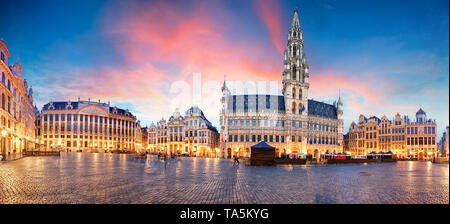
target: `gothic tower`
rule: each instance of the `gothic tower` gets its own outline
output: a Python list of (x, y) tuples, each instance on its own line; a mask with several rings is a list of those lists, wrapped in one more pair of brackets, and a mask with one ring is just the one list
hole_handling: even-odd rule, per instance
[(227, 86), (226, 87), (226, 83), (225, 78), (221, 89), (222, 91), (221, 103), (222, 107), (220, 111), (220, 142), (224, 142), (227, 141), (228, 137), (228, 129), (227, 122), (228, 122), (225, 115), (226, 115), (226, 110), (228, 106), (228, 99), (230, 95), (230, 92)]
[(308, 66), (306, 62), (306, 57), (303, 51), (303, 44), (302, 33), (299, 22), (297, 9), (295, 9), (294, 14), (288, 36), (288, 40), (286, 48), (284, 52), (284, 56), (283, 87), (283, 93), (285, 100), (287, 114), (300, 115), (307, 115), (308, 92), (309, 86), (308, 79), (309, 75), (308, 70)]

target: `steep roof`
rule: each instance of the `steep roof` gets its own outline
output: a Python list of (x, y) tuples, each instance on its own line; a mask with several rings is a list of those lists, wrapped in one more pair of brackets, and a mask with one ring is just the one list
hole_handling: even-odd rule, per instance
[(308, 114), (310, 115), (324, 117), (328, 118), (337, 119), (337, 109), (335, 106), (326, 103), (313, 100), (309, 99), (311, 100), (308, 100)]
[[(228, 106), (227, 110), (230, 111), (242, 112), (246, 109), (251, 112), (256, 112), (257, 109), (260, 112), (271, 112), (286, 113), (285, 102), (284, 96), (280, 95), (231, 95), (228, 99)], [(313, 100), (308, 100), (308, 114), (314, 116), (324, 117), (328, 118), (337, 119), (337, 108), (333, 105)]]
[(285, 103), (284, 96), (280, 95), (261, 95), (254, 94), (250, 95), (232, 95), (228, 97), (228, 106), (227, 110), (230, 111), (243, 112), (247, 108), (248, 111), (256, 112), (257, 109), (260, 112), (272, 112), (285, 113)]

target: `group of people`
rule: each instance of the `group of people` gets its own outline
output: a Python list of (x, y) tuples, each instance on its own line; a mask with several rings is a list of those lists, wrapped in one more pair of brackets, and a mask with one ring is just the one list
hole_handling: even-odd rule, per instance
[(161, 158), (164, 162), (165, 168), (167, 167), (167, 163), (168, 159), (175, 159), (179, 156), (175, 155), (177, 154), (169, 153), (170, 154), (158, 152), (158, 154), (157, 155), (159, 160), (161, 160)]
[(170, 154), (164, 153), (164, 154), (160, 152), (158, 152), (157, 157), (158, 155), (158, 159), (162, 159), (160, 158), (163, 157), (163, 159), (168, 157), (169, 158), (177, 158), (177, 155), (176, 154), (168, 153)]
[[(176, 158), (176, 155), (171, 153), (170, 154), (158, 152), (157, 156), (159, 157), (157, 158), (164, 161), (165, 169), (167, 166), (167, 160), (170, 158)], [(239, 157), (234, 155), (233, 158), (233, 165), (238, 165), (240, 164)]]

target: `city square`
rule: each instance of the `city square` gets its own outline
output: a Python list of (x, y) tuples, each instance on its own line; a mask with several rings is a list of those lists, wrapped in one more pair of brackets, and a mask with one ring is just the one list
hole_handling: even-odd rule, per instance
[[(177, 207), (197, 217), (187, 221), (198, 221), (199, 210), (190, 210), (189, 206), (207, 208), (204, 212), (212, 219), (215, 207), (245, 204), (243, 208), (258, 207), (269, 214), (302, 218), (310, 215), (293, 204), (435, 204), (449, 205), (449, 4), (443, 0), (377, 1), (289, 0), (209, 1), (197, 0), (175, 1), (153, 0), (49, 0), (43, 1), (7, 0), (0, 3), (0, 196), (0, 205), (37, 204), (157, 204), (151, 212), (157, 215), (164, 209), (172, 219)], [(368, 209), (361, 213), (349, 210), (330, 218), (360, 220), (352, 216), (358, 213), (368, 217), (383, 214)], [(271, 204), (289, 204), (290, 210), (269, 208)], [(181, 204), (185, 206), (162, 206), (158, 204)], [(126, 215), (146, 215), (134, 212)], [(395, 211), (388, 212), (403, 217)]]
[(418, 204), (449, 204), (449, 164), (432, 164), (431, 162), (407, 161), (388, 163), (345, 165), (286, 165), (274, 167), (259, 167), (235, 165), (229, 160), (216, 158), (188, 158), (169, 159), (166, 168), (163, 161), (154, 156), (150, 157), (145, 160), (137, 159), (130, 155), (124, 155), (104, 153), (64, 153), (59, 157), (28, 157), (14, 161), (0, 163), (0, 203), (10, 204), (33, 203), (95, 204), (100, 203), (124, 204), (133, 203), (180, 204), (305, 204), (352, 204), (356, 203), (381, 204)]

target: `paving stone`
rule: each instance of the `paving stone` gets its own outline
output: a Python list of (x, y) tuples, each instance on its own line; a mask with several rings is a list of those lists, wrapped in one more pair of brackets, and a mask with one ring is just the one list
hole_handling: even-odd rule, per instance
[(428, 162), (405, 162), (359, 165), (330, 165), (261, 167), (233, 166), (231, 160), (221, 159), (191, 158), (170, 159), (165, 170), (163, 162), (154, 157), (143, 160), (135, 159), (130, 155), (77, 153), (64, 153), (59, 157), (28, 157), (14, 161), (0, 163), (0, 203), (115, 203), (203, 204), (220, 203), (381, 203), (449, 203), (449, 164), (432, 164)]

